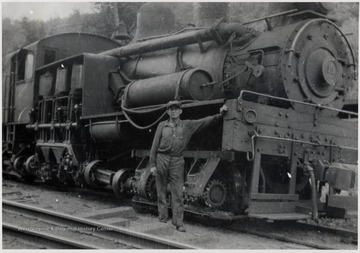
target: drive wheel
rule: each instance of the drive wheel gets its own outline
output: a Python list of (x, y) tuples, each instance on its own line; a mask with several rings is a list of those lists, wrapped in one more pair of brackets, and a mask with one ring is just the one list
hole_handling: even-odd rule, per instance
[[(15, 171), (21, 175), (25, 174), (24, 173), (24, 169), (23, 171), (25, 160), (26, 162), (26, 157), (24, 156), (20, 156), (15, 159), (14, 164), (13, 166)], [(25, 172), (26, 174), (26, 171)]]
[(209, 207), (218, 209), (223, 207), (227, 199), (228, 191), (228, 190), (225, 184), (222, 180), (218, 179), (214, 179), (209, 182), (205, 188), (203, 195), (202, 193), (202, 198), (205, 205)]
[(36, 173), (39, 169), (39, 162), (38, 157), (36, 154), (31, 156), (26, 159), (25, 163), (23, 163), (23, 173), (26, 175), (23, 175), (23, 177), (26, 181), (30, 182), (34, 181), (36, 177)]
[(97, 168), (101, 167), (102, 161), (100, 160), (95, 160), (86, 165), (84, 173), (84, 178), (88, 186), (89, 185), (91, 187), (95, 187), (98, 185), (96, 179), (95, 173)]
[(130, 195), (130, 188), (131, 186), (129, 181), (132, 175), (131, 174), (131, 170), (129, 169), (122, 169), (118, 171), (117, 171), (113, 177), (112, 182), (112, 188), (116, 195), (120, 197), (123, 197), (127, 195)]
[(157, 199), (156, 181), (155, 177), (151, 175), (150, 174), (149, 178), (148, 178), (145, 186), (145, 190), (147, 198), (151, 201), (156, 201)]

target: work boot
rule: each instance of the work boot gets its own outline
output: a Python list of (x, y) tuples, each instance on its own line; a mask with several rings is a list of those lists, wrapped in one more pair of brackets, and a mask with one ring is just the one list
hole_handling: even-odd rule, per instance
[(186, 228), (185, 230), (184, 226), (176, 226), (176, 229), (181, 232), (186, 232)]
[(159, 218), (159, 221), (163, 223), (167, 223), (169, 219), (163, 218)]

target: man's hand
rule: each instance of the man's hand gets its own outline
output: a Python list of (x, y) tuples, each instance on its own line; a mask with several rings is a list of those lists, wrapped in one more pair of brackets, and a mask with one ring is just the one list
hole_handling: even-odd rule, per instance
[(158, 175), (157, 174), (157, 170), (156, 167), (151, 167), (150, 169), (150, 173), (154, 176)]
[(228, 110), (228, 109), (227, 105), (224, 104), (220, 109), (220, 113), (223, 117), (225, 114)]

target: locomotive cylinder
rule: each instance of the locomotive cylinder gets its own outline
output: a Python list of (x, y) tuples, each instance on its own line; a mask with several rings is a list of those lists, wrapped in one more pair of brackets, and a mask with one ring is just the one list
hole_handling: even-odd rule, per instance
[(127, 86), (124, 93), (125, 94), (126, 104), (129, 107), (137, 107), (150, 105), (163, 104), (171, 100), (182, 98), (184, 100), (206, 100), (211, 98), (215, 84), (214, 84), (210, 75), (206, 71), (198, 69), (189, 69), (189, 70), (161, 76), (135, 81)]
[(123, 123), (127, 121), (112, 121), (108, 122), (101, 122), (92, 124), (90, 128), (90, 133), (92, 137), (93, 138), (97, 141), (122, 141), (126, 140), (127, 133), (126, 124)]

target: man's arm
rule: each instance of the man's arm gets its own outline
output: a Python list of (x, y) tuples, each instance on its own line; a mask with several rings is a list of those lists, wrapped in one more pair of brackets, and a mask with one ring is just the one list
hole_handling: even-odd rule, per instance
[(191, 120), (189, 125), (190, 127), (191, 134), (195, 133), (195, 132), (200, 130), (208, 126), (214, 122), (216, 122), (223, 117), (226, 112), (228, 111), (228, 107), (225, 105), (223, 105), (220, 109), (220, 113), (213, 116), (210, 116), (206, 117), (196, 120)]
[(163, 123), (161, 122), (158, 126), (156, 131), (155, 134), (152, 145), (150, 152), (150, 158), (149, 162), (150, 168), (155, 167), (155, 161), (156, 155), (158, 148), (158, 147), (160, 143), (161, 134), (163, 127)]

